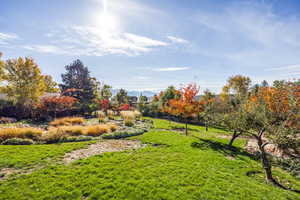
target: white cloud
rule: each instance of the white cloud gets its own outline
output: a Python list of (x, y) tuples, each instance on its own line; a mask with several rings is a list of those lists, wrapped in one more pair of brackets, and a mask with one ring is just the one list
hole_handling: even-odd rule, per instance
[(173, 71), (179, 71), (188, 70), (191, 68), (187, 67), (168, 67), (164, 68), (156, 68), (152, 70), (155, 71), (164, 72)]
[(27, 49), (45, 53), (64, 54), (79, 55), (96, 56), (100, 56), (110, 54), (124, 54), (130, 56), (137, 55), (151, 51), (155, 48), (162, 47), (169, 45), (168, 43), (157, 40), (150, 38), (130, 33), (124, 32), (111, 32), (100, 28), (102, 27), (80, 26), (75, 26), (65, 30), (61, 30), (61, 32), (56, 33), (52, 33), (52, 38), (54, 37), (58, 38), (53, 42), (55, 44), (49, 44), (27, 45), (25, 48)]
[(56, 46), (52, 45), (27, 45), (22, 47), (25, 49), (30, 50), (42, 53), (52, 53), (56, 54), (54, 53), (63, 54), (67, 54), (67, 51), (64, 50)]
[(20, 38), (15, 34), (1, 33), (0, 31), (0, 46), (1, 44), (3, 45), (9, 43), (7, 42)]
[(277, 67), (266, 69), (266, 71), (276, 71), (287, 70), (291, 70), (300, 69), (300, 64), (296, 64), (294, 65), (289, 65), (285, 66)]
[[(275, 71), (275, 69), (269, 70), (267, 66), (284, 66), (288, 63), (299, 63), (300, 39), (300, 25), (299, 16), (293, 15), (289, 15), (283, 17), (274, 11), (271, 4), (255, 3), (252, 1), (247, 1), (247, 3), (237, 3), (231, 4), (222, 11), (216, 13), (198, 12), (193, 18), (200, 26), (201, 31), (198, 38), (202, 39), (201, 48), (194, 50), (205, 56), (214, 59), (218, 59), (227, 65), (232, 65), (227, 70), (235, 70), (240, 72), (247, 71), (254, 74), (258, 72), (263, 73), (263, 71)], [(292, 70), (296, 66), (287, 66), (286, 69)], [(280, 78), (279, 74), (275, 76)]]
[(182, 38), (171, 36), (167, 36), (168, 39), (174, 43), (177, 43), (186, 44), (190, 42)]

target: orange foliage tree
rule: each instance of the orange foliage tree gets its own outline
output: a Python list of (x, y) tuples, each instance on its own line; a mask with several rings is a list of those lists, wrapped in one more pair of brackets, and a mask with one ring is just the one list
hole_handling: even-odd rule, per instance
[(199, 91), (199, 87), (195, 84), (188, 84), (187, 86), (183, 87), (180, 91), (180, 98), (176, 99), (171, 99), (168, 104), (168, 108), (165, 108), (165, 112), (167, 112), (173, 115), (183, 117), (185, 120), (185, 133), (187, 136), (188, 132), (187, 125), (187, 120), (189, 117), (193, 117), (197, 116), (197, 114), (203, 110), (202, 106), (200, 102), (196, 100), (196, 95), (197, 95)]
[(71, 109), (73, 109), (75, 105), (78, 101), (76, 98), (68, 96), (54, 96), (50, 97), (46, 97), (42, 99), (40, 104), (37, 105), (37, 107), (39, 111), (40, 112), (45, 114), (45, 113), (49, 114), (52, 113), (54, 114), (54, 118), (56, 118), (56, 114), (59, 113), (64, 113)]
[(274, 144), (285, 153), (292, 155), (298, 154), (300, 149), (300, 136), (299, 138), (300, 130), (300, 87), (297, 83), (289, 82), (279, 88), (273, 87), (263, 87), (259, 88), (258, 92), (249, 98), (249, 99), (245, 105), (245, 110), (244, 112), (247, 118), (246, 122), (248, 123), (246, 131), (257, 140), (257, 144), (261, 154), (262, 164), (265, 171), (267, 181), (268, 181), (284, 189), (288, 189), (275, 180), (272, 174), (272, 166), (266, 152), (265, 147), (270, 144)]

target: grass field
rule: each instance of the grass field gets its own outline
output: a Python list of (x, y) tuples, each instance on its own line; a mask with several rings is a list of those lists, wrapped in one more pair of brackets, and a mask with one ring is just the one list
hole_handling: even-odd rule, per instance
[[(224, 130), (211, 129), (206, 133), (204, 127), (190, 125), (189, 136), (185, 136), (178, 131), (184, 125), (164, 120), (154, 120), (154, 128), (145, 134), (131, 138), (140, 140), (148, 145), (144, 148), (139, 150), (104, 154), (80, 160), (67, 166), (54, 161), (58, 159), (66, 152), (86, 146), (88, 142), (76, 143), (68, 143), (57, 145), (5, 146), (0, 146), (0, 168), (8, 167), (27, 168), (47, 162), (48, 166), (26, 175), (18, 175), (8, 179), (0, 181), (0, 199), (7, 200), (12, 199), (16, 200), (31, 199), (102, 199), (116, 199), (120, 200), (129, 199), (190, 199), (209, 200), (214, 199), (249, 200), (253, 199), (262, 200), (279, 200), (283, 199), (294, 200), (300, 200), (299, 194), (282, 190), (266, 183), (264, 179), (260, 163), (253, 157), (242, 150), (245, 140), (239, 138), (235, 144), (235, 151), (229, 150), (226, 145), (229, 139), (219, 138), (218, 135), (228, 135)], [(275, 169), (274, 173), (276, 178), (287, 185), (289, 184), (300, 190), (300, 182), (283, 170)], [(176, 131), (172, 130), (175, 126)]]

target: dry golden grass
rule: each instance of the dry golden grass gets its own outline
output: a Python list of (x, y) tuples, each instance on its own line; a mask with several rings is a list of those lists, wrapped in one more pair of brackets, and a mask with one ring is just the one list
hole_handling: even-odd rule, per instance
[(26, 139), (24, 138), (36, 140), (43, 134), (43, 130), (42, 129), (27, 127), (29, 128), (25, 127), (27, 128), (9, 128), (1, 129), (0, 132), (0, 140), (4, 141), (4, 140), (12, 138), (21, 138)]
[(105, 122), (106, 116), (106, 114), (102, 111), (98, 110), (100, 111), (95, 111), (96, 116), (99, 120), (101, 122)]
[(110, 120), (114, 120), (116, 115), (114, 111), (110, 110), (108, 110), (107, 113), (107, 115)]
[(63, 139), (68, 137), (68, 135), (60, 129), (52, 129), (50, 130), (46, 133), (42, 135), (41, 140), (42, 140), (48, 143), (48, 142), (53, 143), (55, 143)]
[(77, 126), (61, 126), (54, 128), (50, 128), (48, 132), (61, 132), (67, 135), (71, 136), (75, 136), (84, 135), (84, 128), (85, 128), (84, 126), (80, 126), (76, 125)]
[(109, 126), (112, 133), (113, 132), (115, 131), (119, 128), (116, 124), (112, 123), (108, 123)]
[(140, 119), (142, 116), (141, 112), (138, 111), (138, 110), (134, 110), (136, 111), (133, 111), (136, 119)]
[(85, 119), (81, 117), (63, 117), (65, 118), (60, 118), (53, 121), (49, 123), (49, 125), (54, 126), (68, 126), (78, 124), (83, 124), (85, 121)]
[(94, 136), (99, 136), (105, 133), (107, 133), (111, 131), (110, 126), (105, 124), (103, 125), (95, 125), (86, 127), (85, 134), (86, 135), (96, 137)]
[(124, 121), (125, 126), (133, 126), (135, 121), (136, 117), (133, 111), (121, 111), (120, 114), (122, 118)]
[(72, 136), (78, 136), (83, 135), (92, 136), (94, 137), (99, 136), (105, 133), (112, 132), (116, 130), (117, 130), (118, 126), (114, 124), (110, 123), (109, 124), (105, 124), (86, 126), (63, 126), (50, 128), (46, 134), (44, 134), (43, 139), (47, 140), (52, 139), (65, 137)]

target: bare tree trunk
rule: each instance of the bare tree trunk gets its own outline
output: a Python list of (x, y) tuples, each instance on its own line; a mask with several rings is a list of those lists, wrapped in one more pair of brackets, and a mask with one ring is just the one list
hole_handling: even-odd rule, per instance
[(262, 138), (263, 135), (265, 131), (264, 129), (260, 131), (258, 135), (254, 135), (257, 140), (257, 142), (261, 155), (261, 159), (263, 168), (265, 172), (266, 178), (266, 180), (270, 183), (271, 183), (276, 186), (283, 189), (293, 191), (299, 193), (300, 193), (300, 191), (298, 190), (291, 189), (286, 187), (282, 185), (273, 177), (272, 170), (272, 166), (269, 159), (268, 160), (267, 154), (265, 150), (265, 146), (269, 144), (268, 142), (264, 142)]
[(236, 132), (238, 131), (234, 131), (234, 132), (228, 145), (231, 147), (233, 146), (233, 143), (237, 137), (238, 138), (242, 133), (243, 132), (238, 133)]
[(186, 137), (188, 134), (188, 126), (187, 119), (185, 119), (185, 131)]

